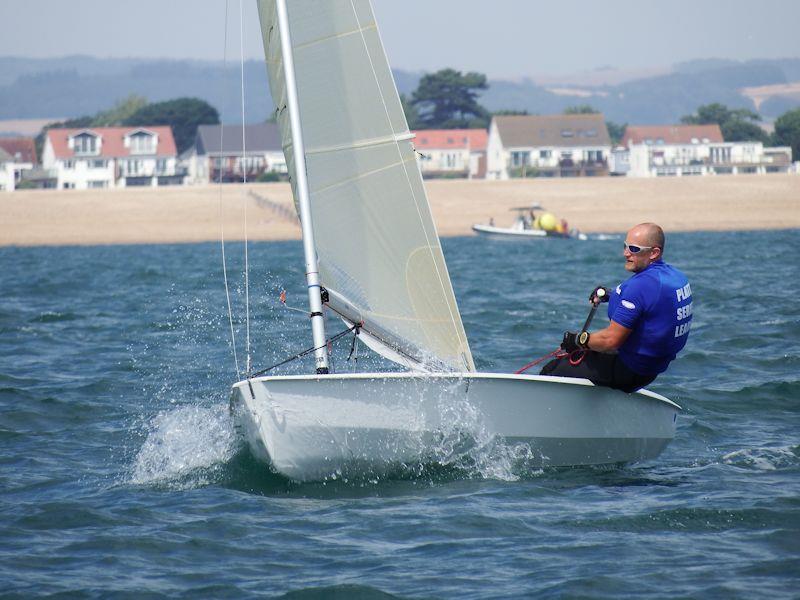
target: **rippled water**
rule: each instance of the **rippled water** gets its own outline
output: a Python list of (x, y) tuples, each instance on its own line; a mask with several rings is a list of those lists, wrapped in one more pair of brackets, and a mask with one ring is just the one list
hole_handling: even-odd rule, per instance
[[(689, 274), (695, 298), (694, 325), (686, 351), (650, 388), (682, 404), (677, 436), (658, 461), (619, 469), (524, 470), (504, 453), (502, 442), (478, 435), (478, 445), (454, 449), (450, 466), (423, 465), (393, 477), (300, 485), (271, 474), (248, 454), (232, 429), (227, 410), (228, 390), (236, 377), (217, 244), (0, 250), (0, 595), (26, 597), (60, 594), (65, 597), (376, 597), (433, 598), (596, 597), (796, 597), (800, 591), (800, 276), (798, 231), (771, 232), (674, 234), (668, 237), (667, 258)], [(613, 285), (623, 278), (620, 237), (606, 236), (585, 242), (552, 240), (513, 244), (470, 238), (444, 240), (446, 257), (473, 352), (480, 370), (511, 371), (554, 348), (565, 328), (575, 328), (585, 320), (586, 295), (597, 284)], [(264, 243), (250, 245), (251, 343), (256, 369), (311, 345), (305, 317), (281, 308), (276, 296), (285, 286), (291, 304), (304, 305), (300, 243)], [(228, 246), (234, 297), (237, 357), (244, 364), (246, 330), (240, 246)], [(347, 368), (348, 340), (336, 349), (338, 368)], [(307, 372), (311, 363), (292, 363), (290, 371)], [(362, 357), (360, 369), (386, 367)]]

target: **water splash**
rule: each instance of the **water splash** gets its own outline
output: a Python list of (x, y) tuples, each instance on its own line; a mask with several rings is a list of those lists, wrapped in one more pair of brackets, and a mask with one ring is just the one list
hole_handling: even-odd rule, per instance
[[(539, 467), (531, 469), (532, 464), (541, 465), (543, 457), (537, 456), (534, 450), (526, 443), (509, 444), (503, 437), (493, 433), (487, 428), (485, 415), (462, 394), (455, 393), (454, 389), (445, 388), (439, 400), (439, 410), (441, 414), (441, 422), (446, 425), (441, 429), (430, 454), (437, 463), (463, 471), (470, 477), (506, 481), (518, 481), (521, 475), (542, 472)], [(457, 382), (452, 387), (463, 385), (463, 382)]]
[(225, 465), (236, 453), (238, 446), (232, 423), (225, 404), (213, 407), (186, 406), (165, 411), (154, 417), (147, 427), (148, 431), (146, 440), (135, 458), (129, 483), (140, 485), (163, 484), (185, 487), (195, 487), (208, 484), (217, 478)]

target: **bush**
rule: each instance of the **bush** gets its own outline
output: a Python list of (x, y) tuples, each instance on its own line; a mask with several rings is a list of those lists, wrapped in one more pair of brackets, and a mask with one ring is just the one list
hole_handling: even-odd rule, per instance
[(256, 180), (258, 182), (276, 182), (284, 180), (286, 176), (276, 172), (272, 171), (265, 171), (258, 176)]

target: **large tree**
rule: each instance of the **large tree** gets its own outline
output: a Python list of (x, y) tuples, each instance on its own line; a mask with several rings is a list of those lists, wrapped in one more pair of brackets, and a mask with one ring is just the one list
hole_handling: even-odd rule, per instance
[(93, 118), (91, 126), (95, 127), (112, 126), (117, 126), (122, 124), (138, 111), (148, 105), (147, 98), (133, 94), (126, 98), (116, 103), (110, 110), (97, 113)]
[(489, 88), (485, 75), (473, 72), (463, 74), (459, 71), (447, 68), (422, 77), (417, 88), (413, 93), (410, 104), (418, 110), (420, 128), (442, 128), (447, 129), (488, 126), (490, 115), (477, 101), (478, 93)]
[(786, 146), (790, 146), (792, 149), (793, 160), (800, 160), (800, 108), (785, 112), (775, 122), (775, 127), (773, 140), (776, 145)]
[(708, 124), (718, 124), (720, 128), (725, 141), (760, 141), (764, 143), (769, 143), (769, 136), (757, 123), (761, 120), (759, 114), (747, 109), (731, 109), (719, 103), (700, 106), (694, 115), (689, 115), (682, 117), (681, 122), (685, 124), (703, 125)]
[(206, 102), (196, 98), (180, 98), (146, 105), (124, 120), (123, 125), (130, 126), (165, 125), (171, 126), (179, 154), (187, 149), (194, 141), (198, 126), (205, 124), (220, 124), (219, 115), (216, 109)]

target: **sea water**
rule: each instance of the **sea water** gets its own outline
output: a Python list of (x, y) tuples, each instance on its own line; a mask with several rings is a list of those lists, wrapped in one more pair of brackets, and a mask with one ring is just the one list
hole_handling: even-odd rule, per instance
[[(452, 460), (387, 477), (298, 484), (274, 474), (252, 458), (233, 429), (227, 408), (230, 386), (251, 356), (254, 369), (264, 368), (311, 345), (307, 316), (284, 308), (277, 298), (285, 288), (289, 307), (306, 305), (299, 242), (249, 244), (249, 277), (245, 280), (242, 244), (226, 247), (233, 320), (229, 320), (218, 244), (0, 249), (0, 597), (136, 598), (183, 597), (402, 598), (632, 597), (797, 598), (800, 590), (800, 231), (669, 234), (665, 258), (686, 272), (692, 284), (694, 315), (688, 346), (670, 369), (649, 387), (682, 405), (675, 439), (657, 460), (621, 468), (533, 469), (480, 426), (480, 416), (452, 406), (452, 413), (475, 430), (471, 444), (448, 447)], [(587, 241), (551, 240), (505, 243), (473, 237), (443, 240), (448, 267), (478, 369), (507, 373), (556, 348), (564, 330), (579, 328), (587, 314), (589, 292), (598, 284), (615, 285), (624, 278), (621, 236), (596, 236)], [(360, 347), (349, 362), (350, 336), (334, 347), (334, 367), (340, 371), (387, 367)], [(280, 369), (280, 373), (310, 372), (307, 358)], [(345, 327), (330, 319), (331, 334)]]

